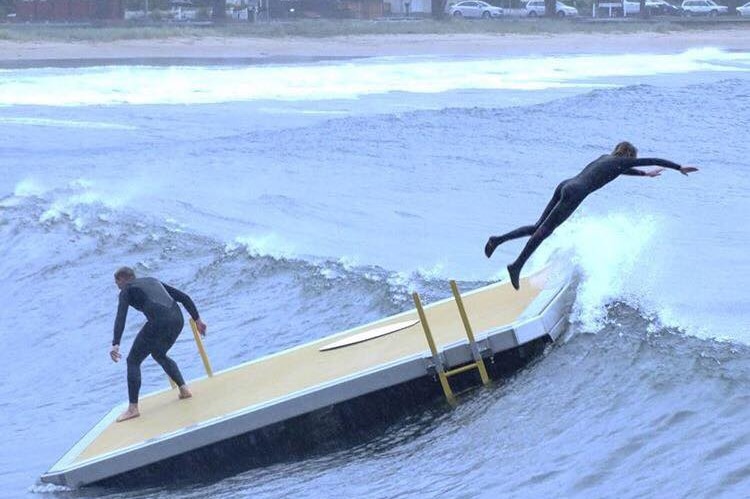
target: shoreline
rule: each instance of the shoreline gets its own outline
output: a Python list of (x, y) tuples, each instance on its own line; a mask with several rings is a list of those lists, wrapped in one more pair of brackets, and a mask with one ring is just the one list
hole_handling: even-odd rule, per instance
[(102, 41), (0, 41), (0, 67), (36, 67), (44, 65), (74, 66), (91, 60), (103, 65), (119, 62), (139, 61), (157, 65), (171, 62), (200, 61), (209, 64), (251, 64), (275, 62), (312, 62), (316, 60), (342, 59), (368, 57), (413, 56), (521, 57), (526, 56), (625, 53), (677, 53), (690, 49), (711, 47), (726, 50), (750, 51), (750, 29), (712, 29), (699, 31), (612, 33), (585, 33), (577, 32), (534, 34), (402, 34), (352, 35), (321, 38), (286, 37), (282, 38), (238, 37), (187, 37)]

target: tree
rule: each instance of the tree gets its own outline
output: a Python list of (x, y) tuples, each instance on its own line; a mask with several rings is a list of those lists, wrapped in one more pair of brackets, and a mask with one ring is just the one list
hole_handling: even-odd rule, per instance
[(0, 14), (3, 18), (10, 13), (15, 12), (14, 0), (0, 0)]
[(556, 15), (556, 0), (545, 0), (545, 16), (548, 17), (555, 17)]
[(649, 17), (649, 12), (645, 5), (645, 0), (639, 0), (639, 11), (640, 17), (645, 19)]
[(213, 0), (213, 7), (212, 20), (216, 23), (224, 23), (226, 20), (226, 0)]
[(431, 4), (432, 16), (435, 19), (442, 19), (445, 15), (445, 9), (447, 0), (431, 0)]

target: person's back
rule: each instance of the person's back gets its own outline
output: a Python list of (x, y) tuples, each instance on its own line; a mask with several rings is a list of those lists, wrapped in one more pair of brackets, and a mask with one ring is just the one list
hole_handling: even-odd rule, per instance
[(129, 282), (126, 288), (120, 292), (127, 293), (129, 298), (129, 304), (138, 310), (144, 313), (149, 321), (155, 321), (159, 315), (174, 308), (176, 302), (169, 294), (163, 285), (158, 279), (151, 277), (144, 277), (140, 278), (136, 278)]
[(621, 172), (614, 165), (618, 158), (609, 154), (605, 154), (590, 163), (578, 174), (568, 181), (584, 185), (589, 193), (599, 189), (619, 176)]

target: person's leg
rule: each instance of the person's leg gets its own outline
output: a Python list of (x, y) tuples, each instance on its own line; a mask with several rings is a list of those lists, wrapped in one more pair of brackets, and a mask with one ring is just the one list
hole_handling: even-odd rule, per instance
[(562, 182), (555, 190), (552, 198), (548, 203), (538, 221), (533, 225), (523, 226), (500, 236), (491, 236), (488, 240), (485, 246), (485, 254), (489, 259), (497, 247), (505, 242), (518, 238), (532, 236), (536, 230), (540, 227), (542, 223), (549, 215), (552, 210), (559, 201), (561, 196), (561, 190), (564, 184)]
[(175, 383), (178, 387), (180, 392), (179, 399), (188, 398), (192, 396), (176, 363), (167, 353), (175, 343), (184, 325), (184, 321), (182, 317), (182, 313), (178, 310), (178, 315), (173, 316), (170, 320), (166, 321), (157, 332), (158, 339), (151, 350), (151, 354), (155, 361), (162, 367), (165, 372)]
[(571, 216), (580, 204), (583, 198), (576, 196), (567, 196), (563, 194), (560, 200), (549, 213), (547, 217), (540, 225), (531, 237), (517, 259), (507, 267), (511, 282), (515, 290), (519, 289), (519, 280), (521, 270), (528, 259), (545, 239), (560, 225)]
[(149, 354), (150, 348), (148, 344), (148, 336), (150, 333), (151, 324), (147, 322), (137, 335), (129, 352), (127, 359), (127, 382), (128, 386), (129, 408), (116, 419), (119, 422), (134, 418), (139, 416), (138, 404), (139, 392), (141, 384), (141, 377), (140, 366), (143, 361)]
[(540, 217), (534, 225), (535, 229), (534, 231), (539, 228), (562, 198), (562, 191), (565, 186), (567, 181), (558, 185), (555, 190), (552, 197), (548, 203)]

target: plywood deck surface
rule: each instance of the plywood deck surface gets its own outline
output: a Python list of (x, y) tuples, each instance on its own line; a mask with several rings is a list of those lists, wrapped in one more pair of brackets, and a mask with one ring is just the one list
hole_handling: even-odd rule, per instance
[[(281, 397), (423, 352), (429, 350), (420, 323), (384, 336), (329, 351), (318, 351), (321, 347), (334, 341), (395, 323), (418, 319), (416, 311), (412, 311), (348, 331), (344, 334), (326, 338), (219, 373), (212, 377), (190, 382), (193, 398), (178, 401), (176, 390), (161, 392), (143, 397), (140, 403), (141, 417), (121, 423), (111, 423), (74, 459), (74, 463), (81, 462), (255, 405), (268, 402)], [(513, 323), (538, 294), (543, 286), (538, 277), (522, 280), (520, 291), (516, 291), (508, 284), (491, 286), (463, 296), (464, 303), (475, 334)], [(427, 319), (438, 346), (465, 339), (465, 334), (455, 301), (449, 300), (426, 307)]]

